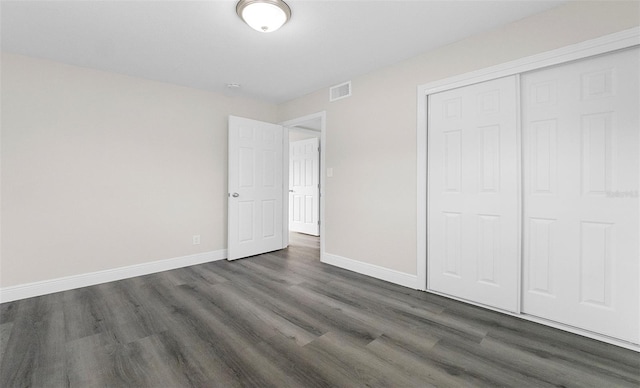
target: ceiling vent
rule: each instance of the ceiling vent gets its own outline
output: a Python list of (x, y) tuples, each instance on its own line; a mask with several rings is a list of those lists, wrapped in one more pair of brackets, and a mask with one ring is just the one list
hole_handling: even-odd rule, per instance
[(344, 83), (334, 86), (330, 88), (330, 102), (342, 99), (351, 96), (351, 81), (349, 81)]

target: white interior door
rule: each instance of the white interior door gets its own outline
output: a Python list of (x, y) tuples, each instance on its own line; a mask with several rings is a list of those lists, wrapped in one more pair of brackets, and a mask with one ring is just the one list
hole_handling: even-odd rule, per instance
[(320, 197), (319, 186), (319, 138), (311, 138), (304, 140), (291, 142), (289, 154), (290, 165), (289, 172), (289, 230), (312, 235), (319, 236), (319, 201)]
[(283, 191), (282, 157), (283, 153), (283, 126), (229, 115), (228, 176), (229, 197), (228, 202), (228, 259), (233, 260), (283, 248)]
[(639, 153), (639, 49), (636, 48), (530, 73), (522, 76), (524, 163), (524, 243), (523, 312), (636, 343), (640, 336), (639, 315), (640, 298), (639, 279)]
[(439, 93), (429, 96), (428, 151), (428, 289), (510, 311), (518, 311), (520, 250), (519, 245), (519, 177), (517, 103), (517, 77), (512, 76)]

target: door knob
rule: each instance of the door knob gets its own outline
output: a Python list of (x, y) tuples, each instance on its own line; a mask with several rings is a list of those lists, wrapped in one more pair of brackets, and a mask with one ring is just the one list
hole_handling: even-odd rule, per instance
[(232, 197), (236, 198), (240, 196), (239, 195), (237, 192), (234, 192), (232, 195)]
[(294, 193), (292, 192), (296, 192), (294, 190), (290, 189), (289, 188), (289, 192)]

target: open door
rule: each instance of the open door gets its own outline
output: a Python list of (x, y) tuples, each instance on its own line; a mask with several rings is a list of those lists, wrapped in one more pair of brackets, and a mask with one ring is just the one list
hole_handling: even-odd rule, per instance
[(296, 141), (290, 143), (289, 155), (290, 160), (289, 171), (289, 231), (298, 232), (313, 235), (318, 237), (320, 233), (319, 222), (319, 202), (320, 198), (319, 177), (320, 173), (319, 166), (319, 138), (312, 138), (304, 140)]
[(283, 126), (234, 116), (229, 116), (228, 173), (228, 260), (233, 260), (276, 250), (283, 249)]

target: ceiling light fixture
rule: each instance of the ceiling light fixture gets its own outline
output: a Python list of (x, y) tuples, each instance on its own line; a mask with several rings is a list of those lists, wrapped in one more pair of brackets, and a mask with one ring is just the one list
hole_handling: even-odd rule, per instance
[(291, 16), (291, 11), (288, 5), (283, 0), (240, 0), (236, 7), (236, 11), (240, 18), (251, 27), (256, 30), (262, 32), (271, 32), (277, 30), (289, 20)]

